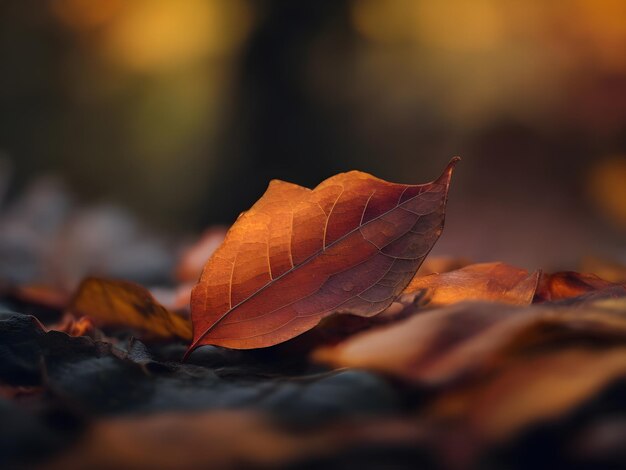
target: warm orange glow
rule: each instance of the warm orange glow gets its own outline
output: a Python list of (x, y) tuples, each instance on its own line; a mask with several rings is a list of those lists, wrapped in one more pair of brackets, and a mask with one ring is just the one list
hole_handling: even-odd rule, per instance
[(626, 53), (623, 45), (626, 38), (626, 2), (619, 0), (581, 0), (565, 3), (525, 2), (521, 5), (511, 2), (492, 0), (448, 0), (440, 2), (432, 2), (421, 0), (355, 0), (352, 9), (352, 21), (356, 30), (369, 39), (382, 42), (415, 41), (424, 45), (459, 50), (483, 49), (496, 46), (514, 33), (522, 33), (528, 37), (540, 38), (548, 31), (558, 34), (562, 31), (588, 41), (587, 46), (600, 48), (605, 54), (623, 58)]
[(103, 40), (103, 49), (105, 54), (111, 61), (134, 70), (147, 70), (175, 68), (207, 58), (222, 56), (231, 52), (239, 46), (247, 34), (250, 23), (250, 13), (245, 3), (240, 0), (188, 0), (184, 1), (170, 0), (139, 0), (126, 4), (124, 13), (105, 33)]
[(353, 10), (353, 23), (358, 32), (371, 39), (386, 42), (405, 40), (419, 41), (425, 44), (444, 48), (461, 50), (476, 49), (494, 46), (501, 40), (504, 30), (502, 11), (498, 2), (491, 0), (478, 0), (469, 2), (465, 0), (455, 0), (443, 2), (429, 2), (406, 0), (394, 0), (382, 2), (374, 0), (362, 0), (355, 2)]
[(600, 211), (612, 222), (621, 228), (626, 229), (626, 157), (622, 156), (617, 156), (599, 162), (592, 170), (590, 174), (588, 186), (590, 196)]
[(82, 336), (94, 329), (93, 322), (87, 317), (80, 317), (73, 322), (70, 326), (69, 330), (67, 331), (69, 335), (74, 336)]
[(583, 40), (586, 47), (593, 49), (593, 56), (606, 67), (624, 70), (626, 66), (626, 3), (622, 0), (603, 0), (599, 1), (589, 0), (577, 0), (572, 11), (573, 17), (568, 22), (578, 37)]
[(50, 0), (50, 7), (53, 15), (65, 24), (74, 29), (81, 30), (91, 29), (104, 24), (111, 20), (119, 11), (122, 6), (120, 0)]
[[(563, 2), (475, 0), (448, 0), (437, 2), (422, 0), (353, 0), (350, 19), (355, 31), (368, 40), (360, 50), (361, 75), (371, 77), (375, 89), (384, 88), (387, 108), (391, 102), (393, 109), (390, 114), (398, 114), (412, 102), (420, 99), (431, 100), (449, 120), (466, 129), (477, 126), (499, 115), (512, 115), (521, 120), (542, 119), (542, 111), (566, 97), (567, 93), (577, 93), (582, 81), (571, 80), (572, 76), (587, 70), (605, 71), (622, 74), (626, 69), (626, 2), (620, 0)], [(598, 111), (603, 117), (603, 128), (619, 125), (623, 116), (613, 117)]]

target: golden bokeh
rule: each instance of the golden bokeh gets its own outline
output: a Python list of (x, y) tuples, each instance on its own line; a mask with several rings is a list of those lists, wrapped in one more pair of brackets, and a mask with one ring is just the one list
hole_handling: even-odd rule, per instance
[(137, 71), (167, 70), (182, 67), (202, 60), (219, 58), (234, 52), (246, 37), (251, 23), (251, 15), (246, 3), (240, 0), (137, 0), (125, 4), (124, 11), (104, 32), (102, 39), (102, 49), (104, 56), (116, 64)]
[(588, 193), (600, 212), (606, 216), (608, 220), (621, 229), (626, 230), (626, 156), (614, 156), (599, 161), (592, 169), (589, 176), (588, 189)]
[(111, 21), (122, 8), (122, 2), (119, 0), (50, 0), (50, 8), (53, 15), (64, 24), (73, 29), (80, 30), (89, 30), (102, 25)]
[(463, 0), (451, 0), (440, 2), (431, 2), (408, 0), (394, 0), (381, 2), (376, 0), (358, 0), (353, 5), (352, 18), (355, 29), (369, 39), (383, 42), (416, 41), (431, 46), (448, 49), (469, 50), (495, 46), (502, 38), (505, 31), (505, 27), (501, 3), (494, 0), (477, 0), (470, 2)]

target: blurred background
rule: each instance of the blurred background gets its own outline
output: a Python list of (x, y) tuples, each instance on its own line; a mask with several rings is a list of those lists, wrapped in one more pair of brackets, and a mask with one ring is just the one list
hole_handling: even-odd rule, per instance
[(453, 182), (446, 229), (434, 253), (477, 260), (501, 260), (529, 268), (576, 268), (597, 258), (626, 263), (626, 6), (625, 0), (516, 1), (512, 0), (132, 0), (22, 0), (0, 3), (0, 168), (9, 201), (42, 175), (57, 175), (80, 201), (91, 203), (111, 202), (130, 211), (149, 228), (172, 234), (194, 233), (214, 224), (229, 224), (262, 194), (270, 178), (280, 178), (310, 187), (340, 171), (358, 169), (395, 182), (422, 183), (434, 179), (453, 155), (463, 156)]

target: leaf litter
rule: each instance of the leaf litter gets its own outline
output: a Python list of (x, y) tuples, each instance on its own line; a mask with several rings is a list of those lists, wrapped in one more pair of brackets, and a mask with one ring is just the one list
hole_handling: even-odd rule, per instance
[[(446, 469), (535, 466), (614, 467), (626, 463), (623, 451), (626, 408), (620, 398), (626, 391), (626, 296), (621, 265), (584, 261), (611, 280), (583, 272), (531, 272), (498, 262), (474, 264), (465, 259), (429, 257), (413, 277), (442, 230), (449, 171), (441, 181), (421, 186), (394, 185), (358, 172), (337, 176), (311, 190), (286, 183), (273, 183), (264, 197), (234, 224), (222, 245), (223, 228), (208, 229), (195, 246), (184, 243), (169, 251), (140, 229), (110, 209), (77, 209), (55, 182), (42, 182), (0, 213), (0, 252), (11, 254), (0, 262), (0, 395), (1, 441), (17, 444), (0, 446), (3, 461), (10, 465), (35, 465), (42, 468), (126, 467), (147, 468), (195, 467), (242, 468), (341, 466), (347, 463), (368, 468), (421, 466)], [(83, 228), (100, 220), (114, 221), (116, 241), (103, 246)], [(391, 278), (383, 260), (404, 265)], [(288, 307), (299, 300), (298, 289), (311, 297), (294, 311)], [(227, 284), (220, 276), (219, 262), (231, 267)], [(290, 217), (304, 224), (294, 239)], [(285, 330), (285, 324), (301, 315), (309, 319)], [(194, 351), (185, 363), (180, 360), (191, 342)], [(191, 299), (191, 319), (188, 307), (192, 283), (201, 277)], [(139, 248), (132, 259), (123, 254), (135, 244)], [(292, 313), (268, 320), (281, 307)], [(398, 188), (416, 195), (414, 199), (397, 195)], [(229, 304), (225, 310), (225, 286), (230, 288)], [(354, 300), (352, 289), (369, 294)], [(384, 220), (369, 233), (367, 223)], [(350, 270), (360, 262), (369, 269)], [(318, 260), (331, 250), (328, 263)], [(263, 341), (250, 340), (251, 332)]]

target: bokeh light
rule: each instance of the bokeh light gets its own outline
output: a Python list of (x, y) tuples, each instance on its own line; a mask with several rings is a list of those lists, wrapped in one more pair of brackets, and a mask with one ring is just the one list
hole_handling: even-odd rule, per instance
[(610, 155), (626, 155), (626, 3), (620, 0), (553, 2), (500, 0), (326, 0), (312, 3), (239, 0), (47, 0), (48, 9), (35, 7), (32, 1), (6, 3), (0, 7), (0, 57), (7, 72), (0, 77), (0, 150), (12, 167), (15, 189), (42, 173), (59, 173), (84, 199), (118, 201), (151, 222), (174, 231), (198, 230), (214, 223), (229, 223), (258, 197), (272, 177), (310, 186), (335, 173), (355, 168), (404, 183), (432, 178), (453, 154), (464, 157), (451, 197), (449, 227), (436, 251), (482, 260), (500, 259), (532, 268), (545, 263), (563, 266), (587, 255), (606, 254), (626, 260), (621, 219), (617, 193), (622, 180)]

